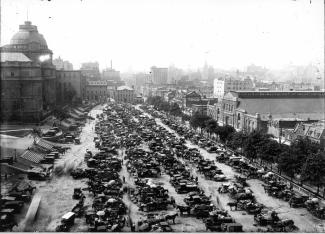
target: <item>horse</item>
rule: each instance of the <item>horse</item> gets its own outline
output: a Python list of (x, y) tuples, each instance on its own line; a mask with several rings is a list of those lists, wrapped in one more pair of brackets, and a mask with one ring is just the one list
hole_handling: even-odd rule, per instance
[(190, 213), (190, 211), (191, 207), (187, 206), (183, 206), (177, 205), (177, 209), (179, 210), (181, 215), (183, 215), (183, 212), (187, 212), (188, 216)]
[(178, 213), (176, 213), (172, 215), (168, 215), (168, 213), (165, 217), (165, 221), (169, 222), (168, 221), (168, 220), (172, 220), (174, 225), (175, 223), (175, 219), (177, 215), (178, 217)]
[(238, 203), (236, 202), (228, 202), (227, 204), (230, 208), (231, 211), (234, 206), (236, 211), (237, 209)]

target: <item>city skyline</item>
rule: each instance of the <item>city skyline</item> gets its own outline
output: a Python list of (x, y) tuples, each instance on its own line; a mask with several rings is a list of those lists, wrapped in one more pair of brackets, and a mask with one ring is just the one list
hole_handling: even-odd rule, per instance
[[(54, 58), (60, 57), (73, 63), (75, 68), (79, 68), (82, 62), (93, 61), (98, 61), (101, 69), (110, 66), (110, 60), (114, 61), (114, 68), (123, 72), (148, 70), (153, 65), (160, 67), (167, 67), (172, 64), (183, 69), (195, 69), (202, 66), (206, 62), (216, 68), (227, 69), (234, 68), (243, 69), (250, 64), (254, 64), (274, 69), (289, 65), (308, 65), (323, 66), (324, 60), (324, 43), (323, 39), (324, 31), (324, 9), (321, 1), (300, 0), (296, 1), (238, 1), (137, 1), (68, 1), (12, 1), (2, 0), (1, 13), (1, 45), (9, 44), (11, 36), (18, 31), (18, 26), (28, 19), (39, 28), (40, 33), (44, 35), (49, 47), (54, 52)], [(73, 17), (69, 14), (74, 8)]]

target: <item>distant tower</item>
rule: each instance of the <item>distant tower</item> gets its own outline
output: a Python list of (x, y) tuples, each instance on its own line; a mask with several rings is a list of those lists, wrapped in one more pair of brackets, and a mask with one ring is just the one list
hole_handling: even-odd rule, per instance
[(112, 60), (110, 61), (111, 65), (111, 71), (112, 69)]

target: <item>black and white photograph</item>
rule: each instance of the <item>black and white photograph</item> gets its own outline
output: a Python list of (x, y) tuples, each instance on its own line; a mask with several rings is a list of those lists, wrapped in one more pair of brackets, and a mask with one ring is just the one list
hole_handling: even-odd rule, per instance
[(324, 0), (0, 0), (1, 103), (0, 124), (0, 232), (71, 232), (78, 233), (101, 232), (169, 232), (182, 233), (235, 232), (260, 233), (264, 232), (325, 233), (325, 86), (324, 73), (325, 33)]

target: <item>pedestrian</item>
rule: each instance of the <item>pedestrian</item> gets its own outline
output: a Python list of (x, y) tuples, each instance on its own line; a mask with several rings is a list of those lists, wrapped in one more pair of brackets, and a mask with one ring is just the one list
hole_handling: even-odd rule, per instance
[(125, 176), (123, 176), (123, 183), (125, 183)]
[(195, 180), (196, 180), (197, 183), (198, 181), (198, 177), (197, 175)]
[(135, 224), (133, 223), (131, 223), (131, 232), (135, 232)]
[(129, 225), (130, 219), (129, 221), (129, 216), (127, 216), (125, 221), (126, 223), (127, 228)]
[(97, 218), (95, 218), (94, 227), (95, 225), (95, 230), (97, 230), (99, 219)]
[(5, 180), (9, 179), (8, 178), (8, 176), (6, 172), (5, 174)]

